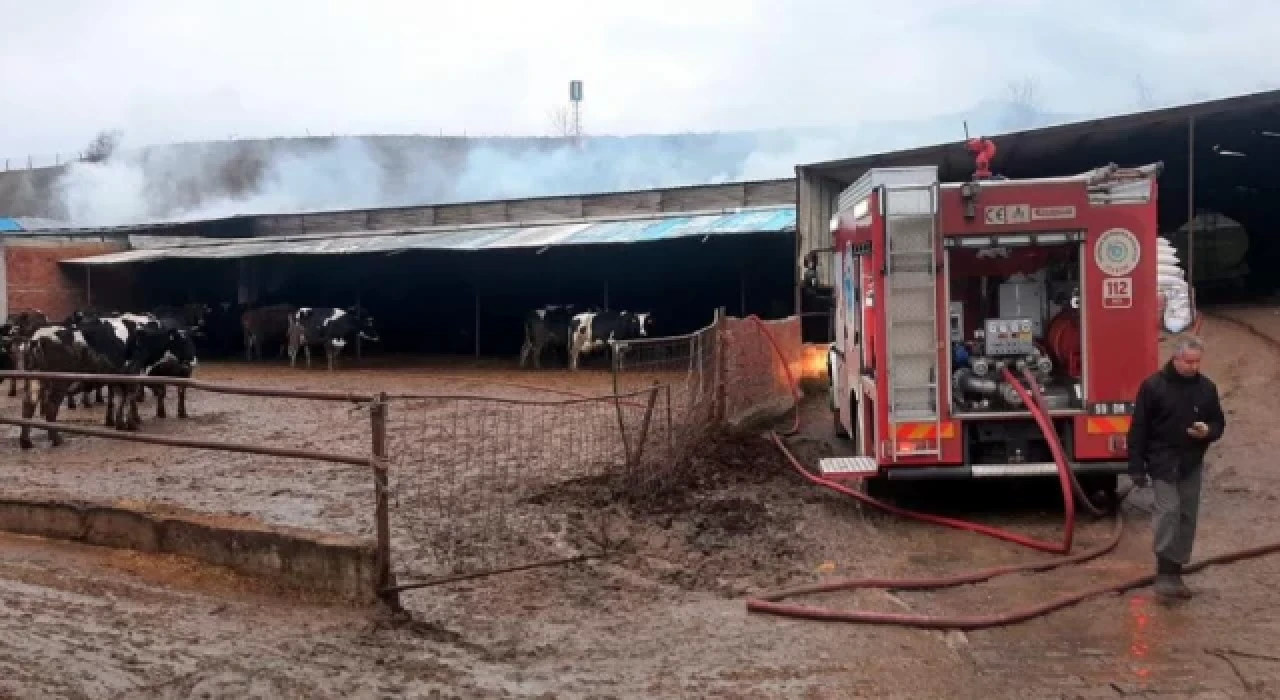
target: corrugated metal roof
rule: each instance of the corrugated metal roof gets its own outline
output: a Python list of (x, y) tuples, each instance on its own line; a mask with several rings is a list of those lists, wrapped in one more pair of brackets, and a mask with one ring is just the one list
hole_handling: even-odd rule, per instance
[[(1065, 152), (1085, 141), (1107, 136), (1123, 139), (1134, 133), (1141, 133), (1159, 125), (1174, 125), (1181, 130), (1189, 118), (1204, 118), (1246, 110), (1272, 110), (1280, 107), (1280, 89), (1259, 92), (1149, 110), (1115, 115), (1017, 131), (989, 136), (999, 148), (993, 167), (1003, 172), (1008, 170), (1007, 163), (1011, 153), (1016, 153), (1020, 161), (1034, 161)], [(966, 151), (964, 140), (890, 152), (860, 155), (856, 157), (798, 165), (796, 169), (799, 178), (814, 173), (849, 186), (870, 168), (918, 165), (938, 165), (943, 169), (943, 181), (954, 181), (952, 171), (962, 178), (968, 176), (973, 167), (973, 157)]]
[(230, 259), (269, 255), (323, 255), (388, 253), (412, 250), (443, 250), (466, 251), (651, 242), (689, 237), (779, 233), (794, 231), (796, 218), (794, 207), (768, 207), (709, 215), (652, 217), (639, 219), (510, 227), (442, 227), (375, 233), (361, 232), (307, 236), (240, 239), (235, 241), (146, 248), (62, 261), (69, 264), (90, 265), (122, 264), (170, 259)]
[(795, 178), (780, 178), (621, 191), (543, 196), (502, 200), (448, 201), (429, 204), (352, 209), (254, 213), (210, 218), (191, 218), (125, 225), (85, 226), (49, 220), (24, 226), (27, 232), (47, 228), (89, 234), (117, 234), (242, 222), (251, 224), (255, 231), (273, 235), (296, 235), (307, 233), (343, 234), (355, 230), (379, 230), (388, 232), (413, 227), (488, 223), (521, 226), (552, 219), (578, 218), (587, 220), (606, 216), (688, 214), (729, 208), (783, 206), (795, 199)]

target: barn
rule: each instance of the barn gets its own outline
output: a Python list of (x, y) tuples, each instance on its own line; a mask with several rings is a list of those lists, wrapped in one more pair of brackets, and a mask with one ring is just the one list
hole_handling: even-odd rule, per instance
[[(547, 303), (652, 312), (657, 335), (679, 335), (705, 326), (720, 306), (736, 315), (787, 316), (794, 310), (795, 208), (793, 179), (591, 195), (382, 209), (247, 217), (123, 228), (28, 231), (3, 235), (7, 274), (4, 294), (8, 309), (39, 308), (56, 317), (77, 308), (136, 309), (183, 303), (362, 307), (376, 320), (380, 354), (458, 354), (515, 358), (520, 351), (523, 314)], [(220, 346), (229, 354), (242, 350), (235, 342)]]

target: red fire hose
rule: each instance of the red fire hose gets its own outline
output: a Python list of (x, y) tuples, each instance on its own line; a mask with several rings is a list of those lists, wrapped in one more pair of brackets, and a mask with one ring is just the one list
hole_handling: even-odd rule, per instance
[[(1074, 533), (1075, 513), (1075, 500), (1071, 485), (1072, 475), (1068, 469), (1055, 431), (1038, 409), (1038, 405), (1007, 369), (1004, 369), (1005, 379), (1011, 383), (1020, 396), (1031, 408), (1042, 431), (1047, 431), (1046, 437), (1057, 465), (1063, 492), (1066, 520), (1063, 540), (1059, 543), (1041, 541), (997, 528), (976, 523), (903, 509), (884, 502), (836, 482), (814, 475), (804, 468), (785, 446), (776, 432), (771, 432), (770, 437), (791, 463), (806, 479), (894, 514), (922, 521), (977, 533), (1008, 541), (1041, 551), (1058, 554), (1070, 553)], [(797, 404), (801, 398), (797, 382), (776, 341), (760, 319), (753, 315), (748, 318), (757, 324), (779, 358), (783, 358), (783, 365), (789, 387)], [(799, 409), (794, 414), (792, 427), (786, 434), (792, 434), (799, 431)]]
[[(1093, 559), (1114, 550), (1123, 535), (1123, 522), (1119, 508), (1119, 499), (1116, 504), (1115, 524), (1112, 536), (1100, 546), (1066, 557), (1019, 565), (990, 568), (946, 577), (903, 579), (842, 579), (760, 594), (746, 601), (748, 611), (809, 619), (922, 628), (971, 630), (1002, 626), (1032, 619), (1100, 595), (1119, 593), (1150, 584), (1155, 577), (1149, 574), (1114, 583), (1097, 586), (1023, 609), (988, 615), (932, 616), (844, 610), (826, 607), (781, 603), (782, 599), (795, 595), (857, 589), (910, 590), (933, 590), (980, 582), (1012, 573), (1048, 570)], [(909, 518), (985, 535), (1051, 553), (1066, 554), (1070, 551), (1074, 532), (1074, 486), (1078, 487), (1064, 457), (1057, 436), (1038, 399), (1033, 399), (1006, 369), (1005, 376), (1031, 411), (1048, 442), (1058, 469), (1066, 511), (1062, 544), (1047, 543), (989, 526), (898, 508), (838, 483), (812, 474), (789, 451), (776, 431), (770, 431), (769, 437), (796, 471), (807, 480), (886, 511)], [(1205, 559), (1185, 568), (1185, 573), (1193, 573), (1209, 566), (1280, 552), (1280, 541)], [(797, 408), (789, 435), (799, 431), (799, 386), (773, 336), (757, 317), (750, 316), (770, 343), (783, 365)]]

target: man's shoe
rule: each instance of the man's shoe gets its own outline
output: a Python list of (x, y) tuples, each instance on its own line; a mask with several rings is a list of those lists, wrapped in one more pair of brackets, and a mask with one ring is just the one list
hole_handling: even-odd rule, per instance
[(1178, 598), (1179, 589), (1176, 582), (1169, 573), (1157, 573), (1154, 584), (1154, 591), (1157, 597), (1168, 599)]
[(1182, 580), (1181, 575), (1181, 566), (1174, 562), (1163, 559), (1158, 559), (1157, 566), (1157, 573), (1154, 585), (1156, 595), (1163, 598), (1175, 598), (1188, 599), (1192, 597), (1192, 593)]
[(1189, 599), (1193, 597), (1193, 593), (1190, 589), (1184, 582), (1181, 575), (1182, 566), (1177, 564), (1171, 565), (1172, 571), (1169, 576), (1169, 585), (1172, 590), (1175, 597), (1185, 599)]

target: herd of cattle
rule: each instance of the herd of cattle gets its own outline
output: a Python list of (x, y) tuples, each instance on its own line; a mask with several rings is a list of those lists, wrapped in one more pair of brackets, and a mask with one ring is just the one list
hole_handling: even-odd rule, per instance
[(525, 336), (520, 356), (520, 365), (523, 369), (531, 358), (535, 367), (541, 368), (541, 355), (548, 349), (561, 348), (567, 353), (569, 370), (578, 370), (580, 356), (592, 354), (608, 346), (610, 341), (624, 341), (653, 336), (653, 314), (644, 312), (636, 313), (624, 311), (603, 311), (593, 308), (579, 313), (574, 305), (549, 305), (528, 312), (524, 321)]
[[(42, 312), (34, 310), (12, 314), (0, 328), (0, 355), (9, 369), (20, 371), (103, 376), (103, 381), (24, 380), (22, 416), (29, 421), (38, 411), (45, 422), (55, 422), (64, 399), (69, 409), (76, 409), (76, 396), (82, 396), (82, 405), (103, 401), (103, 388), (107, 389), (105, 425), (121, 430), (136, 430), (140, 423), (137, 404), (145, 398), (145, 386), (110, 381), (110, 375), (190, 378), (198, 363), (196, 340), (209, 340), (209, 306), (194, 304), (178, 308), (165, 306), (148, 313), (98, 313), (79, 310), (61, 321), (51, 322)], [(247, 310), (241, 316), (241, 328), (247, 354), (261, 353), (263, 343), (278, 342), (282, 353), (287, 349), (293, 366), (301, 349), (310, 367), (312, 345), (324, 346), (330, 370), (350, 336), (377, 342), (372, 319), (357, 309), (314, 308), (279, 305)], [(156, 418), (165, 418), (165, 386), (158, 384), (150, 386), (157, 401)], [(178, 417), (186, 418), (186, 389), (177, 387)], [(23, 426), (19, 444), (24, 448), (31, 448), (30, 427)], [(19, 379), (11, 379), (9, 396), (17, 396)], [(62, 442), (56, 431), (49, 431), (50, 442), (56, 446)]]
[[(45, 422), (54, 423), (62, 403), (75, 410), (78, 395), (83, 406), (103, 402), (106, 389), (106, 426), (125, 431), (139, 428), (138, 403), (146, 399), (144, 385), (110, 381), (110, 375), (190, 378), (198, 363), (198, 347), (215, 352), (229, 347), (229, 312), (235, 312), (238, 337), (247, 359), (263, 358), (263, 347), (277, 347), (295, 367), (300, 350), (311, 367), (311, 346), (323, 346), (329, 370), (333, 369), (341, 351), (351, 340), (379, 342), (372, 318), (362, 309), (317, 308), (278, 304), (242, 310), (227, 303), (215, 308), (199, 303), (178, 307), (160, 307), (148, 313), (100, 313), (80, 310), (60, 321), (52, 321), (36, 309), (12, 314), (0, 328), (0, 370), (103, 376), (103, 381), (23, 380), (22, 416), (29, 421), (38, 411)], [(544, 351), (560, 348), (567, 353), (569, 369), (578, 370), (579, 358), (609, 346), (610, 342), (652, 337), (653, 314), (589, 309), (581, 312), (573, 306), (545, 306), (527, 313), (524, 324), (525, 337), (519, 360), (522, 368), (530, 360), (540, 369)], [(165, 418), (165, 386), (150, 385), (157, 402), (156, 418)], [(186, 419), (186, 388), (177, 388), (178, 416)], [(20, 438), (22, 448), (31, 448), (30, 428), (24, 425)], [(11, 379), (9, 397), (17, 396), (19, 380)], [(50, 430), (50, 443), (60, 445), (61, 437)]]

